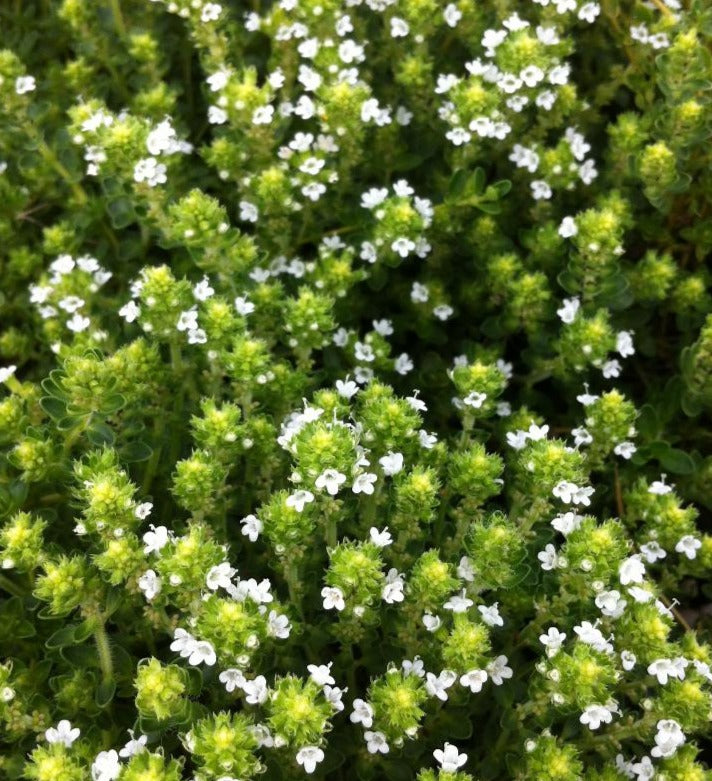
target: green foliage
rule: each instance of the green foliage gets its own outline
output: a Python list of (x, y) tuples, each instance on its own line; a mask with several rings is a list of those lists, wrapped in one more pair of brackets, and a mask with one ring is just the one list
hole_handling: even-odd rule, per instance
[(712, 13), (706, 0), (484, 2), (421, 0), (6, 0), (0, 4), (0, 752), (0, 779), (46, 781), (285, 781), (306, 775), (337, 780), (515, 781), (699, 781), (710, 778), (712, 502), (712, 299), (708, 259), (712, 254)]

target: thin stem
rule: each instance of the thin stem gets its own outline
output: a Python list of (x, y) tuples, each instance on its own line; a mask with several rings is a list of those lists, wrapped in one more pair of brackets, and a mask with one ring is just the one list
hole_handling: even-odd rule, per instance
[(85, 204), (88, 200), (87, 194), (84, 190), (77, 182), (72, 179), (71, 175), (64, 165), (59, 160), (53, 151), (43, 139), (38, 139), (38, 150), (43, 159), (55, 170), (70, 188), (74, 196), (81, 205)]
[(110, 0), (110, 5), (116, 29), (120, 37), (126, 37), (127, 32), (120, 3), (120, 0)]
[(94, 633), (94, 638), (97, 649), (100, 666), (102, 673), (102, 678), (104, 682), (112, 681), (114, 677), (113, 661), (111, 653), (110, 642), (106, 631), (104, 622), (102, 618), (97, 618)]
[(26, 594), (22, 587), (15, 583), (9, 578), (3, 574), (0, 573), (0, 589), (1, 589), (15, 596), (22, 598), (26, 596)]

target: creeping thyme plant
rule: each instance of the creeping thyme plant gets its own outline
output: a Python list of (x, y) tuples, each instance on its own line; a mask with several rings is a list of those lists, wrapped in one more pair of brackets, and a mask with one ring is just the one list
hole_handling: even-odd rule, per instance
[(313, 778), (408, 781), (647, 781), (709, 781), (712, 704), (712, 295), (712, 5), (702, 0), (3, 0), (0, 14), (0, 779), (41, 781), (235, 781)]

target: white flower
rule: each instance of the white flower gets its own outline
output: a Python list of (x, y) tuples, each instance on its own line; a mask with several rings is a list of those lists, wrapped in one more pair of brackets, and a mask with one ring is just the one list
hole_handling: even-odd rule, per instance
[(375, 527), (371, 527), (369, 531), (371, 542), (380, 548), (386, 547), (392, 544), (393, 540), (387, 525), (381, 532)]
[(405, 237), (400, 237), (391, 242), (391, 249), (395, 252), (402, 258), (406, 258), (416, 247), (415, 242)]
[(535, 180), (530, 183), (533, 198), (536, 200), (549, 200), (552, 196), (553, 192), (549, 184), (543, 180)]
[(345, 381), (339, 380), (336, 381), (335, 385), (337, 392), (342, 398), (349, 399), (353, 397), (359, 390), (357, 383), (347, 378)]
[(123, 748), (118, 752), (120, 757), (125, 758), (129, 758), (138, 754), (145, 750), (148, 737), (142, 733), (137, 739), (134, 735), (133, 730), (128, 730), (130, 736), (130, 740), (126, 742)]
[(606, 639), (598, 628), (588, 621), (582, 621), (581, 624), (574, 627), (574, 631), (582, 642), (593, 647), (597, 651), (608, 653), (612, 653), (613, 647)]
[(109, 751), (103, 751), (98, 754), (92, 764), (91, 771), (92, 781), (113, 781), (119, 776), (121, 769), (118, 753), (113, 749)]
[(230, 589), (232, 585), (232, 577), (236, 574), (236, 570), (230, 566), (229, 562), (223, 562), (220, 564), (212, 567), (208, 572), (206, 578), (206, 584), (210, 590), (215, 591), (220, 588)]
[(286, 506), (293, 508), (298, 512), (302, 512), (306, 504), (314, 501), (314, 494), (307, 490), (303, 490), (299, 489), (286, 498), (285, 502)]
[(621, 663), (624, 670), (629, 671), (635, 666), (637, 659), (635, 655), (631, 652), (627, 650), (623, 650), (620, 654), (621, 659)]
[(394, 370), (401, 375), (405, 375), (414, 369), (414, 364), (407, 353), (402, 353), (394, 360)]
[(336, 609), (337, 611), (341, 611), (345, 609), (344, 595), (340, 588), (336, 587), (332, 587), (324, 586), (321, 591), (321, 595), (323, 599), (323, 606), (325, 610)]
[(510, 431), (506, 433), (507, 444), (515, 450), (520, 450), (524, 448), (528, 440), (528, 435), (526, 431), (520, 430), (515, 431)]
[(655, 777), (656, 771), (649, 756), (642, 757), (640, 762), (618, 762), (619, 757), (622, 761), (622, 755), (618, 754), (616, 758), (617, 762), (617, 768), (627, 777), (632, 778), (634, 775), (638, 781), (650, 781)]
[(323, 686), (327, 684), (335, 684), (335, 681), (330, 672), (333, 662), (323, 665), (317, 665), (313, 664), (307, 665), (307, 670), (309, 671), (311, 679), (320, 686)]
[(279, 614), (275, 611), (271, 610), (268, 615), (267, 628), (268, 634), (279, 639), (285, 639), (289, 637), (291, 629), (291, 626), (288, 617), (285, 615)]
[(404, 37), (408, 35), (410, 28), (406, 21), (397, 17), (392, 17), (390, 21), (391, 31), (391, 36), (394, 38)]
[(372, 473), (362, 473), (357, 476), (352, 485), (352, 493), (357, 494), (362, 493), (368, 495), (372, 495), (374, 492), (374, 484), (377, 479), (377, 475)]
[(236, 310), (240, 315), (244, 317), (254, 312), (255, 310), (255, 305), (245, 296), (239, 296), (234, 299), (234, 305)]
[(448, 610), (452, 611), (454, 613), (462, 613), (467, 611), (474, 603), (472, 600), (467, 597), (465, 589), (461, 590), (460, 594), (453, 595), (444, 603), (443, 607)]
[(274, 106), (270, 105), (258, 106), (253, 112), (252, 117), (252, 123), (255, 125), (266, 125), (272, 122), (274, 115)]
[(666, 475), (664, 473), (659, 481), (655, 481), (650, 485), (648, 489), (648, 493), (661, 496), (672, 492), (673, 486), (669, 485), (665, 483), (665, 479)]
[(26, 75), (15, 78), (15, 90), (16, 94), (21, 95), (34, 91), (36, 88), (36, 81), (34, 77)]
[(242, 527), (242, 534), (247, 537), (251, 542), (255, 542), (258, 538), (263, 529), (263, 522), (251, 513), (239, 521)]
[(188, 658), (188, 662), (190, 665), (197, 666), (202, 663), (206, 664), (208, 666), (213, 666), (216, 662), (217, 659), (215, 651), (211, 643), (207, 641), (196, 641), (192, 648), (192, 652)]
[(434, 750), (433, 755), (436, 760), (441, 766), (442, 772), (450, 772), (454, 773), (468, 761), (467, 753), (460, 754), (457, 747), (445, 741), (443, 749), (438, 749)]
[(328, 685), (324, 685), (323, 692), (326, 699), (336, 711), (340, 712), (344, 710), (344, 706), (342, 699), (346, 689), (343, 690), (338, 687)]
[(4, 383), (14, 375), (17, 367), (15, 365), (11, 365), (6, 367), (0, 367), (0, 384)]
[(621, 595), (619, 591), (615, 590), (600, 592), (595, 599), (595, 604), (605, 616), (616, 618), (620, 617), (624, 611), (627, 601)]
[(208, 76), (206, 81), (211, 91), (216, 92), (222, 90), (227, 85), (229, 78), (229, 72), (222, 70)]
[(369, 753), (374, 754), (381, 753), (386, 755), (389, 751), (389, 747), (384, 734), (378, 731), (367, 731), (363, 734), (367, 743), (367, 749)]
[(574, 444), (578, 447), (582, 445), (587, 445), (593, 443), (593, 437), (588, 430), (583, 427), (578, 427), (571, 430), (574, 437)]
[(307, 746), (300, 749), (296, 755), (296, 760), (299, 765), (303, 766), (304, 770), (308, 775), (315, 771), (317, 764), (323, 761), (325, 755), (321, 748), (314, 746)]
[(562, 307), (557, 310), (557, 314), (562, 321), (567, 324), (572, 323), (575, 319), (580, 307), (580, 300), (577, 296), (569, 299), (564, 299), (562, 303)]
[(170, 650), (179, 653), (181, 657), (186, 658), (191, 654), (196, 641), (192, 635), (182, 628), (179, 627), (174, 630), (174, 639), (170, 646)]
[(133, 174), (134, 181), (138, 183), (146, 183), (150, 187), (154, 187), (160, 184), (166, 183), (167, 179), (166, 173), (167, 169), (166, 165), (158, 162), (154, 156), (140, 160), (135, 164)]
[(636, 554), (623, 560), (619, 567), (619, 579), (622, 585), (627, 585), (633, 583), (643, 583), (645, 572), (645, 566), (641, 559), (640, 555)]
[(236, 689), (242, 689), (247, 680), (241, 670), (234, 668), (229, 668), (219, 674), (219, 681), (224, 684), (225, 688), (228, 693), (232, 693)]
[(654, 563), (659, 559), (665, 558), (667, 554), (657, 541), (652, 540), (640, 546), (641, 552), (648, 563)]
[(487, 398), (487, 394), (474, 391), (472, 391), (463, 399), (463, 403), (467, 406), (470, 406), (476, 409), (480, 409)]
[(361, 699), (355, 699), (353, 703), (353, 710), (350, 716), (350, 721), (355, 724), (361, 723), (364, 727), (368, 728), (372, 726), (374, 713), (372, 706), (367, 702)]
[(385, 476), (392, 476), (400, 472), (403, 468), (404, 461), (402, 453), (389, 451), (387, 454), (379, 459), (379, 463), (383, 470)]
[(464, 687), (469, 688), (472, 693), (479, 693), (488, 678), (488, 673), (484, 670), (474, 669), (467, 672), (460, 677), (460, 684)]
[(588, 726), (592, 730), (598, 729), (602, 723), (611, 723), (612, 719), (612, 711), (603, 705), (594, 704), (586, 707), (581, 715), (579, 720), (583, 724)]
[(672, 660), (664, 658), (654, 660), (647, 668), (647, 673), (655, 677), (660, 685), (667, 685), (669, 678), (676, 678), (682, 681), (685, 677), (684, 667), (678, 665)]
[(569, 511), (569, 512), (561, 514), (555, 517), (551, 522), (552, 527), (565, 536), (567, 536), (580, 527), (583, 516), (577, 515), (576, 513)]
[(216, 21), (220, 16), (222, 12), (222, 7), (216, 3), (206, 3), (203, 7), (201, 13), (201, 21), (205, 23), (207, 22)]
[(560, 566), (560, 559), (553, 544), (550, 543), (546, 545), (545, 549), (537, 554), (537, 557), (541, 563), (540, 565), (543, 571), (550, 571), (555, 569)]
[(683, 554), (689, 559), (692, 560), (696, 558), (697, 554), (697, 550), (701, 548), (702, 542), (697, 538), (689, 534), (684, 536), (676, 543), (675, 548), (676, 552)]
[(601, 368), (603, 377), (607, 379), (612, 378), (619, 378), (622, 368), (620, 362), (616, 359), (612, 359), (605, 362)]
[(558, 652), (567, 636), (566, 633), (560, 632), (556, 627), (550, 627), (545, 634), (540, 635), (539, 638), (540, 642), (546, 647), (547, 655), (552, 658)]
[(624, 358), (633, 355), (635, 351), (632, 337), (634, 333), (631, 331), (621, 331), (617, 333), (616, 351)]
[(88, 328), (91, 322), (89, 318), (81, 315), (77, 311), (70, 319), (66, 321), (66, 325), (72, 332), (78, 333), (82, 332)]
[(68, 720), (64, 719), (59, 721), (56, 727), (51, 727), (45, 731), (45, 737), (48, 743), (52, 744), (56, 743), (60, 743), (69, 748), (80, 735), (80, 728), (72, 728), (71, 724)]
[(325, 469), (315, 481), (315, 487), (318, 489), (325, 489), (331, 496), (335, 496), (338, 492), (340, 487), (346, 480), (346, 476), (334, 469)]
[(382, 599), (388, 604), (392, 604), (404, 601), (404, 592), (403, 594), (404, 584), (403, 575), (399, 573), (396, 568), (391, 568), (387, 574), (385, 584), (382, 590)]
[(598, 3), (592, 2), (587, 2), (578, 10), (578, 18), (588, 22), (593, 23), (600, 12), (600, 7)]
[(655, 739), (656, 746), (650, 752), (653, 757), (660, 758), (666, 758), (671, 756), (676, 752), (678, 747), (684, 743), (686, 739), (679, 724), (674, 720), (668, 719), (658, 721)]
[(625, 441), (618, 444), (614, 447), (614, 453), (627, 460), (629, 460), (636, 451), (637, 449), (633, 443), (629, 441)]
[(144, 547), (143, 552), (147, 555), (151, 553), (158, 552), (169, 542), (170, 538), (168, 530), (165, 526), (160, 526), (156, 527), (151, 524), (151, 531), (146, 532), (143, 536)]
[(483, 621), (490, 627), (497, 626), (503, 626), (504, 622), (499, 612), (498, 605), (496, 601), (493, 605), (489, 606), (482, 605), (478, 606), (478, 611), (481, 613)]
[(119, 309), (119, 315), (129, 323), (134, 322), (141, 315), (141, 308), (132, 300), (131, 300)]
[(153, 569), (148, 569), (138, 580), (138, 587), (144, 594), (147, 600), (151, 601), (161, 590), (161, 580)]
[(239, 203), (240, 210), (239, 219), (245, 221), (255, 223), (258, 221), (259, 213), (257, 206), (250, 202), (242, 199)]
[(450, 670), (444, 670), (437, 676), (430, 672), (426, 674), (426, 678), (425, 689), (430, 696), (436, 697), (442, 701), (447, 701), (448, 697), (447, 690), (454, 684), (457, 679), (457, 674)]
[(262, 704), (267, 700), (269, 692), (265, 677), (261, 675), (250, 681), (245, 681), (242, 687), (244, 692), (246, 693), (246, 700), (248, 704)]
[(513, 670), (508, 665), (508, 658), (504, 655), (500, 655), (488, 664), (486, 670), (493, 683), (498, 686), (503, 684), (505, 679), (510, 679), (513, 675)]
[(441, 620), (439, 616), (436, 616), (428, 612), (425, 612), (422, 618), (422, 621), (427, 631), (431, 632), (435, 632), (441, 625)]
[(573, 500), (573, 496), (578, 487), (574, 484), (568, 481), (562, 480), (553, 487), (552, 494), (566, 504), (570, 504)]
[(452, 28), (456, 27), (462, 17), (462, 13), (454, 3), (450, 3), (445, 8), (443, 12), (443, 17), (446, 24)]

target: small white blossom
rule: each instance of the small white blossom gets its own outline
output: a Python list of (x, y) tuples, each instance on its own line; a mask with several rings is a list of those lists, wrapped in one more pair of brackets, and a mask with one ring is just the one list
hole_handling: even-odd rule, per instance
[(59, 721), (56, 727), (51, 727), (45, 731), (45, 737), (48, 743), (52, 744), (56, 743), (60, 743), (66, 747), (69, 748), (80, 735), (80, 729), (72, 726), (68, 720), (64, 719)]
[(379, 731), (367, 731), (363, 734), (367, 744), (367, 749), (369, 753), (374, 754), (381, 753), (386, 755), (389, 751), (389, 747), (385, 735)]
[(676, 543), (675, 548), (676, 552), (683, 554), (689, 559), (692, 560), (696, 558), (697, 552), (702, 546), (702, 542), (697, 538), (689, 534), (684, 536)]
[(488, 678), (488, 673), (484, 670), (474, 669), (467, 672), (460, 677), (460, 684), (464, 687), (469, 688), (472, 693), (479, 693)]
[(340, 588), (336, 587), (332, 587), (324, 586), (321, 591), (321, 595), (323, 599), (323, 606), (325, 610), (336, 609), (337, 611), (341, 611), (345, 609), (344, 595)]
[(321, 748), (314, 746), (307, 746), (300, 749), (296, 755), (296, 760), (298, 764), (302, 766), (307, 774), (312, 774), (315, 770), (318, 764), (324, 760), (324, 752)]

